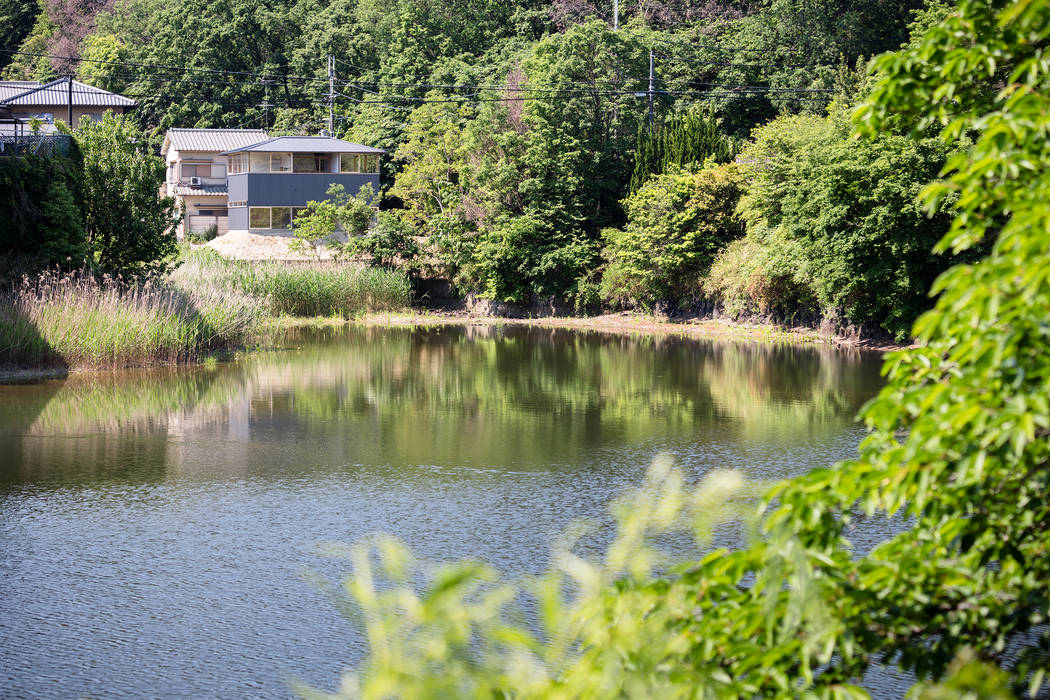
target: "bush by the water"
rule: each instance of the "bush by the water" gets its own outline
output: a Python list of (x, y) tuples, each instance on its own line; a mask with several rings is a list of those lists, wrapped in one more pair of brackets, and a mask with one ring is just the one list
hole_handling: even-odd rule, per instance
[(26, 278), (0, 296), (0, 367), (117, 368), (165, 364), (198, 359), (205, 353), (241, 345), (259, 332), (264, 317), (258, 304), (244, 295), (218, 293), (210, 289), (182, 290), (156, 283), (129, 284), (117, 278), (99, 278), (87, 272), (68, 273), (45, 272), (33, 280)]
[(605, 301), (618, 305), (648, 305), (661, 300), (673, 301), (698, 294), (701, 277), (720, 248), (744, 234), (743, 222), (734, 212), (744, 184), (737, 164), (710, 164), (690, 170), (673, 167), (667, 172), (652, 177), (637, 191), (624, 200), (629, 223), (622, 229), (607, 229), (603, 234), (607, 243), (603, 255), (609, 263), (602, 278), (601, 295)]
[(738, 208), (747, 225), (748, 249), (754, 253), (745, 260), (730, 260), (746, 248), (739, 244), (725, 250), (704, 288), (730, 312), (793, 314), (812, 311), (883, 329), (904, 341), (916, 317), (931, 305), (926, 293), (936, 276), (958, 260), (932, 252), (937, 240), (949, 229), (948, 199), (929, 217), (916, 200), (919, 190), (936, 178), (951, 148), (935, 138), (912, 139), (890, 133), (859, 141), (851, 137), (848, 116), (841, 107), (827, 117), (806, 115), (778, 118), (757, 129), (741, 156), (750, 180)]
[(218, 290), (229, 289), (255, 297), (272, 315), (309, 316), (339, 316), (346, 318), (370, 311), (394, 310), (407, 307), (411, 301), (411, 284), (405, 273), (351, 263), (327, 262), (292, 263), (280, 262), (253, 262), (230, 260), (210, 251), (190, 251), (183, 264), (170, 277), (177, 286), (189, 289), (205, 286)]

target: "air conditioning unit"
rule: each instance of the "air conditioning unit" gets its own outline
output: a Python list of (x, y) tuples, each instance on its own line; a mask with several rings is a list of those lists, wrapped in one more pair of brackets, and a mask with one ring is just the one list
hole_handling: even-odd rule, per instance
[(202, 184), (202, 179), (199, 177), (192, 177), (188, 180), (191, 187), (200, 187)]

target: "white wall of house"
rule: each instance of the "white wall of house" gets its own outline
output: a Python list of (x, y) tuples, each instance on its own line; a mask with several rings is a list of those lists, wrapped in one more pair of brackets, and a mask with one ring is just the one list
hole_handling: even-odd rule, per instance
[(216, 215), (216, 210), (226, 211), (228, 200), (226, 195), (204, 195), (196, 196), (179, 194), (175, 189), (180, 186), (189, 188), (194, 178), (198, 178), (201, 185), (225, 186), (227, 158), (218, 152), (206, 152), (180, 151), (171, 147), (165, 155), (166, 165), (166, 186), (168, 195), (175, 197), (177, 205), (186, 207), (178, 234), (185, 236), (189, 232), (201, 233), (214, 223), (222, 235), (228, 231), (228, 217), (225, 213)]

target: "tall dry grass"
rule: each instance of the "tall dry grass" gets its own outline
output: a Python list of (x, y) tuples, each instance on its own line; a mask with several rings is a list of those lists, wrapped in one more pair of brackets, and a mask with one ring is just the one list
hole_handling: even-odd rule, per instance
[(131, 283), (108, 277), (99, 278), (85, 271), (65, 274), (48, 271), (0, 291), (0, 368), (66, 367), (72, 369), (124, 368), (196, 361), (211, 354), (266, 340), (269, 321), (279, 316), (352, 316), (369, 311), (403, 308), (410, 304), (411, 290), (408, 278), (403, 274), (351, 264), (320, 262), (298, 264), (232, 261), (210, 251), (187, 252), (180, 266), (166, 278), (157, 282)]
[(411, 286), (408, 277), (403, 273), (351, 263), (321, 261), (317, 262), (254, 262), (230, 260), (212, 251), (194, 250), (187, 254), (183, 263), (172, 275), (171, 280), (178, 288), (197, 289), (230, 290), (257, 298), (273, 316), (337, 316), (348, 318), (365, 312), (391, 310), (409, 307), (411, 300)]
[(266, 317), (256, 301), (244, 294), (218, 293), (214, 289), (185, 290), (162, 283), (129, 283), (110, 277), (99, 278), (87, 272), (66, 273), (45, 272), (33, 279), (26, 277), (0, 295), (0, 366), (14, 367), (122, 368), (192, 361), (217, 350), (226, 350), (243, 344), (258, 333)]

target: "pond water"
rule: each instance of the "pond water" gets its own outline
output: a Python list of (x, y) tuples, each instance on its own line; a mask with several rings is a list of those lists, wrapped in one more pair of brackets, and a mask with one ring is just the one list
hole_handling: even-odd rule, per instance
[(300, 333), (287, 350), (197, 369), (91, 374), (33, 385), (0, 387), (0, 697), (287, 697), (292, 678), (334, 689), (341, 671), (361, 655), (362, 637), (303, 573), (309, 569), (336, 580), (345, 567), (314, 554), (319, 542), (351, 542), (376, 531), (394, 534), (433, 561), (478, 556), (511, 575), (544, 570), (550, 540), (576, 517), (605, 518), (605, 505), (625, 488), (639, 483), (652, 457), (667, 451), (694, 481), (713, 469), (736, 468), (754, 480), (778, 480), (853, 455), (863, 432), (854, 421), (858, 408), (880, 388), (880, 356), (823, 348), (587, 334), (512, 326), (343, 329)]

